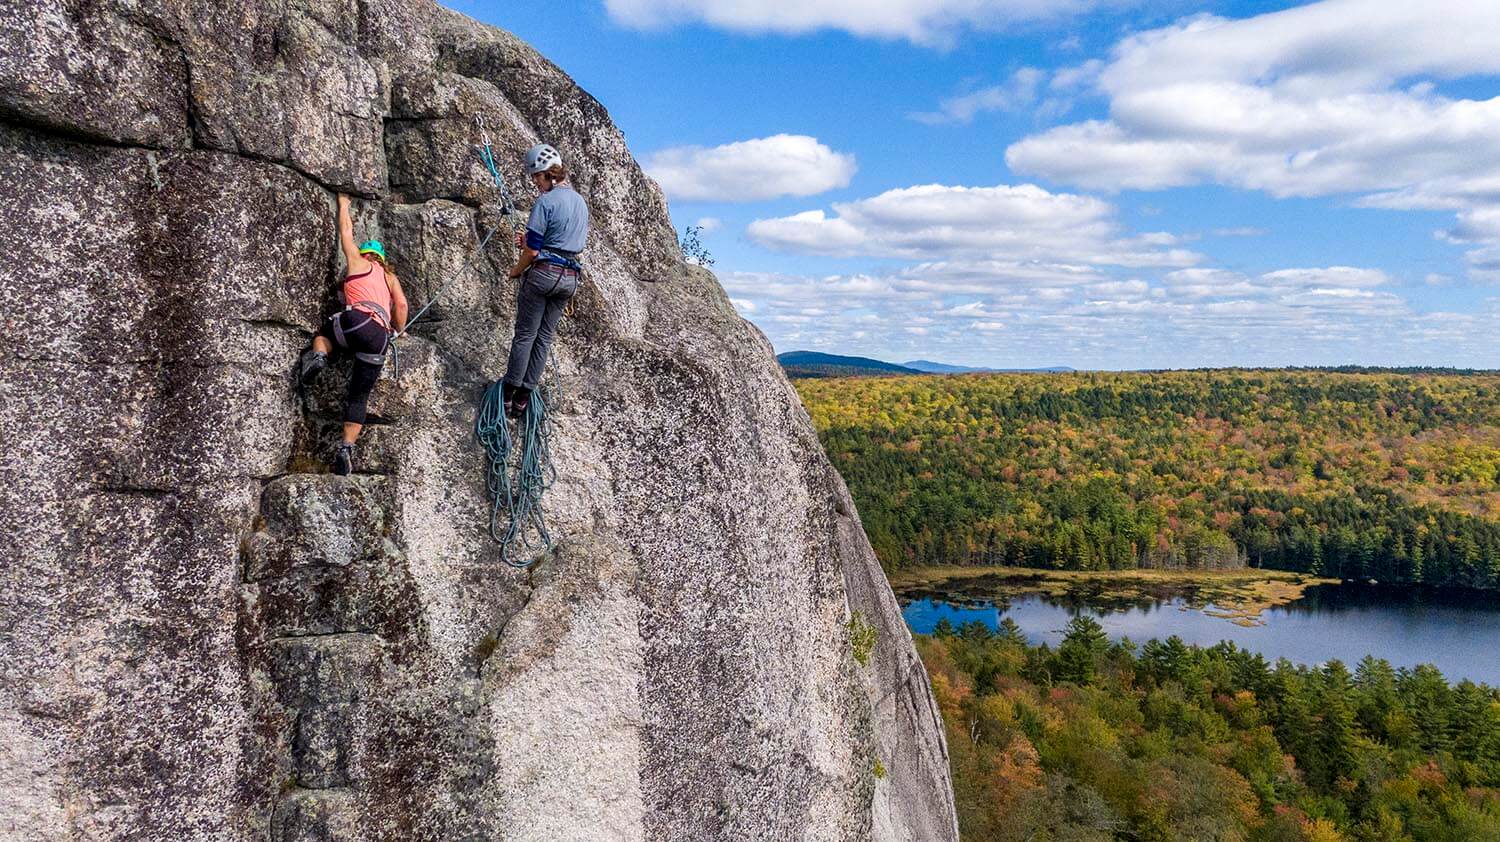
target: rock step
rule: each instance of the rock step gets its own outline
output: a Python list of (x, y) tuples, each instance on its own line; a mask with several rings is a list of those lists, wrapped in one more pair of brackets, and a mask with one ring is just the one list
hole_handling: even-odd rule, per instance
[[(370, 416), (367, 420), (355, 449), (354, 469), (356, 476), (371, 475), (395, 475), (401, 471), (403, 457), (412, 434), (410, 428)], [(333, 453), (342, 436), (342, 421), (337, 418), (306, 417), (294, 435), (291, 465), (295, 471), (315, 475), (327, 475), (332, 473), (331, 461)]]
[(354, 741), (363, 707), (357, 701), (309, 705), (298, 712), (292, 748), (293, 767), (298, 785), (310, 789), (331, 789), (351, 786), (354, 778), (353, 767)]
[(345, 567), (396, 552), (392, 539), (395, 530), (393, 482), (388, 477), (368, 475), (294, 474), (268, 482), (261, 496), (262, 526), (251, 537), (246, 549), (245, 579), (254, 582), (283, 577), (301, 567)]
[(296, 786), (279, 801), (272, 816), (272, 842), (352, 842), (366, 838), (357, 794), (362, 781), (360, 747), (365, 738), (367, 714), (385, 662), (386, 641), (378, 634), (395, 626), (403, 558), (395, 542), (395, 505), (392, 478), (376, 475), (291, 474), (268, 483), (262, 491), (259, 527), (244, 546), (245, 607), (257, 616), (266, 639), (267, 666), (278, 702), (290, 711), (290, 772)]
[(404, 557), (394, 539), (396, 527), (393, 481), (388, 477), (368, 475), (294, 474), (268, 483), (261, 497), (262, 526), (245, 543), (244, 606), (256, 615), (269, 638), (357, 632), (386, 633), (399, 627), (404, 584)]
[(299, 710), (313, 706), (361, 702), (366, 696), (366, 690), (378, 682), (384, 658), (384, 641), (376, 635), (360, 633), (333, 634), (276, 638), (271, 641), (270, 663), (271, 675), (281, 704)]

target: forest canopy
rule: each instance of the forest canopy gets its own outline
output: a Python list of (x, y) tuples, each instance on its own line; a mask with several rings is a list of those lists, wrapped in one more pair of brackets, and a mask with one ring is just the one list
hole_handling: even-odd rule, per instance
[(1452, 842), (1500, 839), (1500, 693), (1467, 681), (1452, 686), (1431, 665), (1401, 670), (1370, 656), (1351, 669), (1336, 660), (1314, 669), (1265, 659), (1226, 642), (1209, 648), (1188, 647), (1180, 640), (1110, 643), (1096, 620), (1080, 615), (1056, 649), (1031, 645), (1008, 617), (995, 632), (977, 621), (956, 629), (944, 621), (933, 636), (916, 638), (945, 723), (962, 838), (1006, 842), (1208, 839), (1250, 842)]
[(801, 380), (796, 383), (829, 455), (849, 485), (874, 548), (887, 569), (928, 564), (996, 564), (1067, 569), (1265, 567), (1338, 577), (1489, 587), (1500, 586), (1500, 375), (1297, 370), (1215, 370), (1178, 372), (977, 375)]

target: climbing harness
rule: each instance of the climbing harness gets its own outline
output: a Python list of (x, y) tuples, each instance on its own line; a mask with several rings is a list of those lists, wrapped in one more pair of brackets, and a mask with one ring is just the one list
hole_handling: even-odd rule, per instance
[[(352, 326), (348, 331), (356, 331), (378, 318), (381, 324), (389, 326), (389, 317), (380, 305), (369, 301), (359, 301), (348, 304), (343, 310), (358, 312), (365, 316), (364, 320)], [(394, 350), (394, 341), (388, 332), (384, 346), (380, 353), (354, 352), (353, 356), (358, 360), (371, 365), (384, 366), (386, 349)], [(332, 333), (337, 344), (346, 350), (350, 348), (345, 329), (342, 324), (341, 313), (336, 313), (331, 318)]]
[[(547, 384), (534, 392), (513, 433), (507, 423), (502, 382), (496, 381), (486, 389), (475, 423), (475, 436), (486, 452), (486, 484), (491, 503), (489, 525), (490, 535), (501, 547), (501, 560), (515, 568), (526, 569), (554, 546), (541, 507), (541, 496), (557, 478), (550, 455), (551, 421), (546, 406), (555, 396), (555, 390)], [(517, 559), (517, 552), (527, 557)]]

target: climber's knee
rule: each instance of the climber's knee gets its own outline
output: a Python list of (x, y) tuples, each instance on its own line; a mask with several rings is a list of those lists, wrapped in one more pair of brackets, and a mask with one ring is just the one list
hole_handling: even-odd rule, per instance
[(366, 421), (368, 400), (380, 375), (381, 367), (363, 362), (356, 362), (351, 375), (344, 417), (346, 423), (363, 425)]

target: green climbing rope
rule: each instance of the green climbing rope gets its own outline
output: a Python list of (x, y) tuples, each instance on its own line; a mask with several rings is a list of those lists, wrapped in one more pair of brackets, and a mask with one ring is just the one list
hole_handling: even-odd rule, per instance
[(476, 125), (481, 131), (480, 157), (490, 174), (502, 199), (502, 215), (509, 216), (515, 211), (514, 203), (494, 160), (491, 143), (481, 117), (476, 117)]
[(553, 546), (541, 505), (542, 495), (556, 477), (550, 454), (551, 420), (546, 407), (553, 394), (551, 387), (543, 386), (532, 395), (526, 410), (512, 431), (505, 414), (502, 382), (496, 381), (486, 389), (475, 424), (475, 436), (486, 452), (486, 484), (491, 503), (489, 526), (491, 537), (500, 544), (502, 561), (515, 568), (527, 568)]

